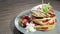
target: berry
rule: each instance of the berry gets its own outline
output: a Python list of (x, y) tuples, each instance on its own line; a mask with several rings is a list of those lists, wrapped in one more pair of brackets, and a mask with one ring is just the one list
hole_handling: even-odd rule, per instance
[(49, 21), (47, 18), (46, 20), (42, 20), (43, 23), (44, 21), (44, 23)]
[(27, 15), (25, 15), (21, 18), (23, 19), (27, 19), (28, 22), (32, 21), (31, 20), (31, 18)]
[(52, 25), (54, 24), (54, 21), (48, 24)]
[(26, 25), (28, 21), (27, 19), (24, 19), (22, 20), (23, 26), (27, 26)]
[(51, 17), (54, 17), (55, 15), (56, 14), (51, 14), (50, 18)]
[(49, 29), (47, 28), (49, 27), (43, 27), (40, 29), (45, 30)]

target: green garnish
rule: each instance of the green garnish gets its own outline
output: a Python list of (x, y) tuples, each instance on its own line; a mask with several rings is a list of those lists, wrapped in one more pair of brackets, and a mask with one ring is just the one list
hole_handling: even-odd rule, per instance
[(45, 5), (43, 5), (43, 11), (47, 14), (48, 13), (48, 9), (51, 7), (49, 3)]
[(20, 26), (23, 26), (22, 21), (23, 20), (19, 20), (19, 22), (18, 22)]

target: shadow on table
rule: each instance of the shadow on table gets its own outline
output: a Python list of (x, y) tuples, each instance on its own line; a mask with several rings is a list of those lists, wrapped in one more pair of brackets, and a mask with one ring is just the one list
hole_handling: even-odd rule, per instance
[(22, 32), (18, 31), (14, 24), (14, 19), (16, 18), (13, 18), (10, 23), (10, 26), (9, 26), (11, 30), (13, 33), (14, 34), (24, 34)]

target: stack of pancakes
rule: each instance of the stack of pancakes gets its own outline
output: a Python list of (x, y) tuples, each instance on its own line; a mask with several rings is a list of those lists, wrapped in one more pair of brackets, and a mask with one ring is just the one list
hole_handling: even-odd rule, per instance
[[(45, 5), (46, 5), (48, 4), (44, 4), (42, 5), (41, 3), (40, 5), (36, 6), (31, 9), (31, 15), (33, 23), (34, 23), (38, 24), (35, 26), (36, 30), (51, 30), (55, 28), (56, 22), (56, 17), (54, 11), (54, 10), (51, 5), (48, 9), (48, 12), (46, 14), (43, 9), (43, 5)], [(45, 7), (46, 6), (44, 6), (44, 7)]]

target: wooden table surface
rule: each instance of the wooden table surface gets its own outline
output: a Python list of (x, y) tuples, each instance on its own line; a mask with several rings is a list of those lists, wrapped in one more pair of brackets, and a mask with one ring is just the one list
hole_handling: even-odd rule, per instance
[[(20, 12), (30, 9), (35, 6), (41, 4), (41, 0), (0, 0), (0, 34), (23, 34), (17, 30), (14, 25), (14, 20), (15, 18)], [(50, 2), (54, 9), (55, 9), (60, 11), (60, 1), (54, 0), (53, 0), (48, 1)], [(49, 2), (44, 0), (45, 4), (46, 3)]]

